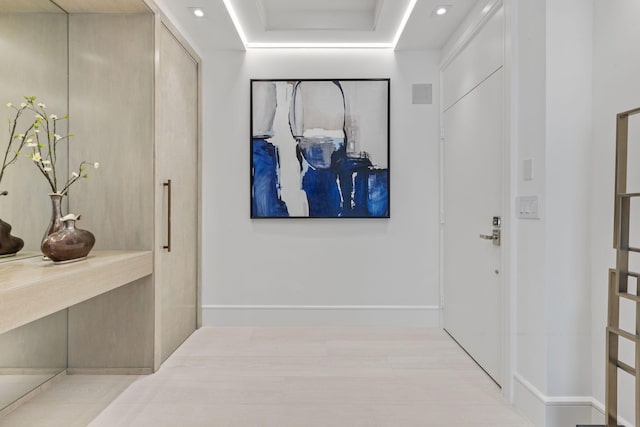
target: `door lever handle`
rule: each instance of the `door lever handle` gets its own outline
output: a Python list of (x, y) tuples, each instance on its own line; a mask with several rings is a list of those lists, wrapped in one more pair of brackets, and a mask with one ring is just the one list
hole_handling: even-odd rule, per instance
[(492, 241), (494, 245), (499, 246), (500, 244), (500, 230), (498, 229), (494, 229), (492, 234), (491, 235), (479, 234), (480, 239), (490, 240)]
[(482, 239), (489, 240), (494, 240), (498, 239), (498, 237), (493, 235), (487, 235), (481, 234), (478, 236)]

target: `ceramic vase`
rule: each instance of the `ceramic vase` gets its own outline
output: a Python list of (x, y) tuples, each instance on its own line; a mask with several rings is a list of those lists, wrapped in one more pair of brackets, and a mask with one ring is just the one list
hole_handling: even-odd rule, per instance
[(56, 193), (50, 193), (49, 196), (51, 200), (52, 204), (51, 218), (48, 226), (44, 234), (41, 244), (41, 248), (48, 236), (62, 229), (63, 229), (64, 225), (62, 221), (61, 203), (62, 201), (63, 195)]
[(89, 231), (76, 228), (75, 223), (79, 218), (72, 214), (60, 218), (64, 225), (62, 229), (53, 233), (46, 237), (42, 245), (42, 251), (44, 255), (54, 262), (67, 262), (85, 259), (95, 244), (95, 236)]

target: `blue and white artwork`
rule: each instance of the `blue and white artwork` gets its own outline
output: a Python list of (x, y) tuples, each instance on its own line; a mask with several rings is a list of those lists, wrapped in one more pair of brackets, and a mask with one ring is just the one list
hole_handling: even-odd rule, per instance
[(389, 79), (347, 79), (343, 80), (251, 80), (251, 218), (305, 217), (314, 218), (390, 218), (389, 137)]

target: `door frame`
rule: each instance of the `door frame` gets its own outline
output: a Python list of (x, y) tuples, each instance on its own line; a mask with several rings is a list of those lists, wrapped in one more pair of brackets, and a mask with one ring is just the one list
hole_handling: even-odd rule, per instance
[[(500, 283), (501, 289), (501, 312), (502, 334), (501, 340), (502, 364), (502, 397), (511, 404), (514, 400), (513, 391), (515, 350), (516, 314), (515, 286), (516, 282), (516, 254), (513, 250), (517, 243), (516, 211), (517, 157), (517, 82), (516, 53), (513, 48), (517, 10), (517, 2), (513, 0), (483, 0), (474, 9), (475, 13), (465, 20), (462, 25), (467, 26), (440, 62), (440, 87), (443, 87), (442, 75), (447, 66), (458, 56), (480, 31), (497, 10), (504, 7), (504, 53), (503, 58), (504, 80), (504, 119), (502, 161), (502, 196), (503, 214), (501, 230), (502, 234), (502, 251)], [(444, 126), (443, 122), (444, 110), (442, 91), (440, 91), (440, 138), (439, 145), (440, 179), (440, 222), (439, 245), (440, 260), (439, 264), (440, 300), (440, 327), (444, 326), (443, 315), (446, 304), (444, 293), (444, 229), (445, 217), (444, 194)], [(491, 5), (490, 13), (483, 13), (482, 9)]]

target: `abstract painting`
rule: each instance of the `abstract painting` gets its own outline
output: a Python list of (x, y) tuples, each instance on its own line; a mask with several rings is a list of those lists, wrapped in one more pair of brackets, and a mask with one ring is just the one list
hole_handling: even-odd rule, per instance
[(294, 80), (255, 80), (251, 81), (251, 218), (390, 218), (389, 131), (389, 105), (390, 79)]

